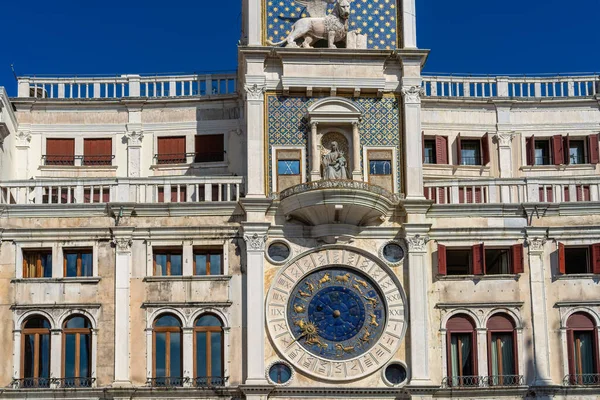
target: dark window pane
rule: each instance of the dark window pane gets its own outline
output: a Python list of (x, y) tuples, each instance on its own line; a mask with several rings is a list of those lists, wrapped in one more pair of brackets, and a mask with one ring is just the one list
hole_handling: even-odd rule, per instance
[(32, 317), (27, 320), (24, 327), (25, 329), (32, 328), (37, 328), (50, 329), (50, 325), (48, 321), (44, 318), (40, 317)]
[(49, 254), (43, 254), (41, 257), (43, 273), (43, 277), (47, 278), (52, 277), (52, 255), (51, 253)]
[(587, 162), (584, 151), (585, 147), (583, 141), (579, 140), (569, 140), (569, 164), (583, 164)]
[(221, 342), (221, 332), (211, 332), (211, 366), (212, 370), (211, 372), (211, 376), (218, 377), (222, 376), (222, 361), (221, 357), (222, 353)]
[(198, 275), (207, 275), (207, 258), (205, 254), (196, 254), (195, 256), (196, 268), (195, 274)]
[(222, 258), (220, 254), (211, 254), (210, 257), (210, 271), (211, 275), (219, 275), (222, 273), (221, 264), (221, 258)]
[(50, 377), (50, 334), (44, 334), (40, 336), (40, 347), (39, 352), (40, 350), (39, 361), (39, 377), (48, 378)]
[(25, 341), (24, 346), (25, 347), (24, 352), (24, 368), (23, 375), (25, 378), (29, 378), (33, 377), (34, 371), (34, 354), (35, 350), (34, 346), (35, 340), (35, 335), (25, 335), (24, 340)]
[(67, 321), (66, 328), (91, 328), (91, 326), (87, 318), (80, 316), (74, 316), (76, 317), (72, 317)]
[(167, 255), (165, 254), (155, 254), (155, 265), (156, 263), (155, 271), (155, 275), (158, 276), (166, 276), (167, 274)]
[(91, 335), (85, 334), (80, 334), (80, 370), (79, 377), (90, 377), (91, 375), (90, 367), (91, 357)]
[(174, 276), (178, 276), (182, 275), (182, 256), (180, 255), (171, 254), (170, 256), (170, 260), (171, 264), (170, 274)]
[(593, 351), (593, 334), (589, 331), (577, 331), (573, 333), (574, 341), (574, 349), (576, 373), (579, 375), (584, 374), (594, 374), (596, 373), (594, 365), (595, 363)]
[(277, 169), (278, 175), (300, 175), (300, 160), (278, 160)]
[(424, 149), (425, 153), (424, 155), (425, 159), (424, 162), (427, 164), (435, 164), (436, 162), (436, 153), (435, 140), (425, 140), (424, 143)]
[(481, 165), (480, 142), (479, 140), (461, 140), (461, 155), (462, 165)]
[(170, 338), (170, 377), (182, 377), (181, 368), (181, 335), (178, 333), (171, 333)]
[(212, 315), (204, 315), (197, 319), (196, 326), (218, 326), (218, 327), (222, 326), (220, 320), (216, 317)]
[(166, 333), (156, 332), (155, 335), (155, 377), (165, 377), (166, 371)]
[(535, 154), (534, 165), (549, 165), (551, 161), (550, 158), (550, 150), (549, 141), (545, 140), (535, 140)]
[(65, 378), (70, 378), (77, 377), (76, 370), (76, 361), (75, 357), (76, 349), (76, 334), (66, 334), (65, 337)]
[(269, 372), (269, 376), (272, 381), (279, 384), (288, 382), (291, 378), (291, 370), (286, 364), (277, 363), (270, 368)]
[(93, 276), (93, 255), (90, 251), (90, 253), (85, 253), (81, 254), (81, 276)]
[(67, 277), (76, 277), (77, 275), (77, 263), (78, 255), (75, 253), (65, 254), (66, 261), (67, 263), (66, 274), (67, 272)]
[(471, 273), (470, 264), (471, 255), (471, 251), (467, 249), (448, 249), (446, 255), (447, 253), (447, 275), (467, 275)]
[(268, 250), (268, 254), (270, 258), (274, 261), (279, 262), (285, 261), (290, 255), (291, 251), (289, 247), (285, 243), (281, 242), (276, 242), (269, 245)]
[(505, 249), (486, 249), (485, 252), (486, 274), (510, 274), (510, 257), (509, 250)]
[(370, 175), (390, 175), (392, 174), (391, 165), (391, 161), (389, 160), (371, 160), (369, 163), (369, 171)]
[(513, 333), (492, 333), (491, 354), (491, 368), (493, 376), (515, 375), (515, 366), (513, 342)]
[(588, 265), (589, 265), (588, 258), (588, 248), (584, 247), (585, 248), (565, 248), (565, 274), (584, 274), (589, 272)]
[(197, 370), (196, 375), (199, 377), (203, 377), (207, 376), (206, 353), (206, 348), (207, 332), (197, 332), (196, 335), (196, 368)]
[(175, 316), (169, 315), (165, 315), (160, 317), (160, 318), (156, 320), (155, 325), (157, 327), (180, 327), (181, 325), (179, 321)]

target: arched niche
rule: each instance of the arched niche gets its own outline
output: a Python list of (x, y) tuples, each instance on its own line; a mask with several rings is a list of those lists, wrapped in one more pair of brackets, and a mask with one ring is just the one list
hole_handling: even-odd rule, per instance
[(311, 105), (308, 109), (308, 119), (311, 126), (310, 147), (310, 169), (311, 180), (318, 180), (322, 179), (321, 170), (321, 154), (323, 150), (321, 146), (322, 140), (324, 136), (332, 132), (338, 132), (348, 138), (349, 154), (346, 155), (350, 172), (349, 178), (356, 180), (361, 180), (362, 176), (360, 168), (360, 141), (359, 124), (361, 117), (361, 112), (352, 101), (344, 98), (336, 97), (328, 97), (320, 100)]

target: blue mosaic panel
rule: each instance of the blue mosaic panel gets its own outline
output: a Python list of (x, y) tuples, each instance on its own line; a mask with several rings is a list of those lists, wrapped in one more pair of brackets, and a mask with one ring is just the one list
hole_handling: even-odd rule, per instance
[[(302, 97), (287, 97), (275, 95), (266, 95), (267, 115), (269, 189), (272, 188), (271, 182), (272, 170), (272, 146), (302, 146), (308, 149), (308, 139), (310, 135), (310, 127), (308, 123), (307, 114), (308, 106), (321, 99)], [(397, 171), (398, 188), (401, 188), (400, 181), (401, 172), (400, 167), (402, 155), (400, 148), (401, 141), (400, 137), (399, 106), (398, 100), (393, 97), (385, 97), (381, 98), (357, 98), (352, 100), (357, 107), (361, 110), (362, 118), (360, 125), (361, 145), (365, 146), (391, 146), (397, 148), (397, 163), (395, 167)], [(308, 159), (306, 165), (308, 177)], [(305, 154), (309, 158), (309, 150)]]
[[(349, 19), (349, 29), (354, 30), (367, 35), (367, 49), (393, 49), (397, 47), (397, 11), (396, 0), (356, 0), (351, 3), (351, 15)], [(292, 0), (266, 0), (266, 31), (267, 39), (273, 42), (283, 41), (289, 33), (294, 22), (301, 18), (309, 16), (304, 6), (296, 3)], [(334, 5), (329, 5), (328, 12), (332, 13)]]

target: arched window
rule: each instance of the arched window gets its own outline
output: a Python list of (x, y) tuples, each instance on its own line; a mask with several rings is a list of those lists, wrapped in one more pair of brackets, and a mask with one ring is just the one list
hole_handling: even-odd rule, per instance
[(50, 383), (50, 323), (46, 318), (39, 316), (34, 316), (27, 319), (23, 324), (22, 357), (22, 364), (21, 368), (23, 381), (22, 387), (49, 387)]
[(570, 384), (599, 384), (599, 378), (600, 366), (598, 352), (598, 333), (593, 319), (586, 313), (579, 312), (571, 315), (567, 321), (567, 329)]
[(78, 315), (67, 318), (63, 325), (63, 367), (64, 387), (90, 387), (92, 382), (91, 375), (92, 330), (91, 324), (85, 316)]
[(519, 384), (520, 380), (518, 373), (518, 365), (516, 332), (514, 322), (512, 318), (505, 314), (496, 314), (489, 319), (487, 324), (488, 334), (488, 353), (489, 385), (514, 385)]
[(180, 320), (172, 314), (164, 314), (157, 318), (154, 323), (153, 330), (153, 383), (157, 386), (181, 386), (183, 382), (182, 375), (182, 326)]
[(196, 321), (194, 329), (194, 341), (195, 357), (194, 362), (195, 384), (198, 386), (220, 386), (224, 384), (223, 351), (223, 328), (220, 319), (213, 315), (209, 314), (198, 317)]
[(477, 367), (477, 350), (475, 325), (471, 318), (466, 315), (461, 315), (452, 316), (448, 321), (446, 326), (447, 332), (447, 349), (448, 371), (448, 384), (452, 386), (478, 386)]

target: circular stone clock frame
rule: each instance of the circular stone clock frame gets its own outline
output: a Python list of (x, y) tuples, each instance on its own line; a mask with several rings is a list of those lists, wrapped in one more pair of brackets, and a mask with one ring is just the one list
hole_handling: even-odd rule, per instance
[[(279, 353), (298, 370), (319, 379), (338, 382), (356, 380), (369, 375), (382, 368), (394, 357), (404, 337), (407, 326), (406, 296), (396, 276), (384, 262), (359, 249), (340, 246), (328, 246), (300, 255), (283, 266), (273, 280), (266, 299), (266, 316), (269, 335), (272, 342)], [(369, 283), (380, 295), (385, 317), (379, 320), (382, 326), (376, 337), (372, 338), (373, 342), (363, 346), (357, 346), (353, 351), (338, 359), (321, 356), (316, 351), (309, 351), (304, 337), (300, 337), (297, 326), (290, 326), (290, 315), (295, 312), (293, 304), (289, 304), (292, 293), (298, 293), (298, 285), (311, 275), (342, 270), (347, 270), (369, 279)], [(357, 342), (364, 336), (364, 330), (360, 330), (356, 337)], [(315, 290), (315, 294), (321, 293)]]

